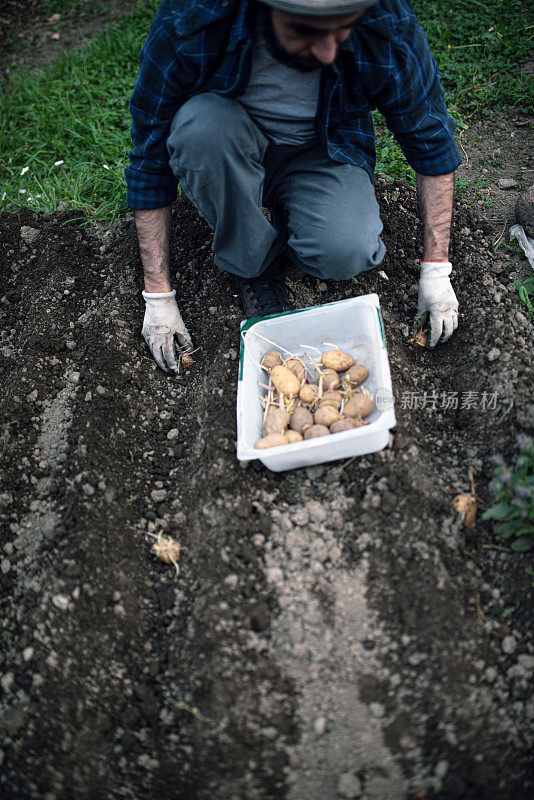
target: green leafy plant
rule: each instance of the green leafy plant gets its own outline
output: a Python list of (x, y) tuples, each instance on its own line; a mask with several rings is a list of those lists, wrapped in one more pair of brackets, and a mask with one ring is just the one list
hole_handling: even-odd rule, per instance
[(482, 519), (495, 521), (494, 530), (500, 539), (512, 539), (511, 546), (514, 551), (526, 551), (534, 548), (534, 442), (532, 438), (522, 435), (517, 437), (519, 452), (514, 469), (508, 468), (499, 454), (493, 457), (496, 466), (493, 478), (489, 486), (497, 502), (484, 512)]
[(514, 282), (519, 294), (519, 300), (521, 308), (528, 316), (530, 323), (534, 320), (534, 295), (534, 275), (529, 277), (522, 283), (516, 279)]

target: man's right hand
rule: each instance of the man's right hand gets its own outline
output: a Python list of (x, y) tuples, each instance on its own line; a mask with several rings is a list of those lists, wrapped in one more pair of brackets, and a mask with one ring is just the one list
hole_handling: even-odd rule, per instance
[[(176, 291), (172, 290), (171, 292), (155, 293), (142, 292), (146, 305), (142, 334), (150, 349), (158, 365), (163, 371), (177, 373), (179, 369), (179, 352), (190, 352), (193, 348), (192, 340), (183, 321), (175, 299)], [(178, 358), (175, 348), (175, 337), (178, 348)]]

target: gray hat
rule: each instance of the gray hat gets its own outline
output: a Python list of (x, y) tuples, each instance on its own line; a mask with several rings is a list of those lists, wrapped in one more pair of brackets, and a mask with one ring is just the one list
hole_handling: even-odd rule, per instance
[(341, 16), (355, 13), (373, 5), (378, 0), (261, 0), (264, 4), (290, 13), (314, 16)]

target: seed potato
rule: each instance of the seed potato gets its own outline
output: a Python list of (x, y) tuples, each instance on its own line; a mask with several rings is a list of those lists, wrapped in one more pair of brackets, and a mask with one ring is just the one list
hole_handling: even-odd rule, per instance
[(334, 407), (330, 405), (325, 405), (318, 408), (313, 417), (315, 425), (322, 425), (329, 427), (340, 418), (339, 411)]
[(314, 417), (310, 411), (301, 406), (294, 409), (289, 421), (289, 425), (292, 430), (302, 433), (303, 427), (312, 425), (314, 421)]
[(300, 359), (293, 357), (286, 360), (283, 364), (289, 370), (296, 376), (300, 383), (305, 379), (306, 372), (305, 368)]
[(289, 443), (295, 443), (303, 440), (303, 435), (297, 431), (291, 429), (286, 431), (284, 435), (286, 439), (287, 439)]
[(361, 425), (361, 421), (350, 417), (344, 417), (334, 422), (330, 427), (331, 434), (360, 427)]
[(357, 393), (344, 405), (343, 413), (345, 417), (363, 418), (369, 415), (372, 410), (372, 401), (370, 397), (362, 393)]
[(303, 384), (301, 388), (299, 393), (299, 397), (302, 402), (310, 404), (314, 402), (317, 396), (318, 392), (318, 387), (313, 384)]
[(326, 368), (335, 370), (337, 372), (343, 372), (354, 365), (354, 359), (351, 355), (339, 350), (331, 350), (322, 354), (321, 361)]
[(326, 405), (331, 405), (339, 410), (341, 408), (342, 400), (342, 396), (340, 392), (335, 390), (328, 390), (319, 401), (319, 406)]
[(353, 365), (345, 374), (342, 381), (344, 388), (347, 389), (358, 386), (365, 381), (368, 376), (368, 369), (363, 365)]
[(335, 370), (329, 369), (324, 369), (321, 374), (322, 378), (323, 387), (323, 391), (339, 389), (340, 385), (340, 378), (338, 374)]
[(284, 434), (278, 433), (272, 433), (257, 441), (255, 445), (255, 449), (267, 449), (271, 447), (281, 446), (289, 443)]
[(289, 422), (289, 414), (285, 409), (275, 406), (271, 406), (268, 411), (263, 424), (263, 428), (262, 432), (264, 437), (274, 433), (283, 433), (288, 426)]
[(318, 424), (314, 424), (304, 432), (304, 440), (308, 440), (328, 435), (330, 435), (330, 431), (326, 426)]
[(300, 382), (292, 372), (283, 365), (280, 365), (273, 368), (271, 372), (271, 379), (272, 383), (281, 394), (288, 395), (297, 395), (300, 390)]
[(283, 361), (282, 356), (280, 352), (276, 350), (269, 350), (263, 357), (261, 361), (261, 365), (268, 373), (276, 366), (282, 365)]

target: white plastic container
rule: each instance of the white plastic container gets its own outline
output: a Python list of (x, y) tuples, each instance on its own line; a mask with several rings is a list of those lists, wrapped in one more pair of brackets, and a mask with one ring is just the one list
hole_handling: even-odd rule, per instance
[[(387, 445), (390, 429), (396, 425), (391, 378), (378, 295), (370, 294), (333, 303), (242, 322), (237, 403), (237, 458), (242, 461), (258, 459), (272, 471), (281, 471), (349, 458), (379, 451)], [(370, 424), (354, 429), (306, 441), (260, 450), (253, 447), (261, 436), (263, 410), (258, 398), (263, 391), (258, 383), (267, 384), (266, 373), (258, 367), (263, 355), (273, 347), (260, 336), (270, 340), (294, 354), (303, 355), (311, 345), (323, 352), (332, 348), (322, 342), (333, 343), (368, 368), (369, 376), (364, 385), (373, 395), (373, 410), (367, 419)]]

